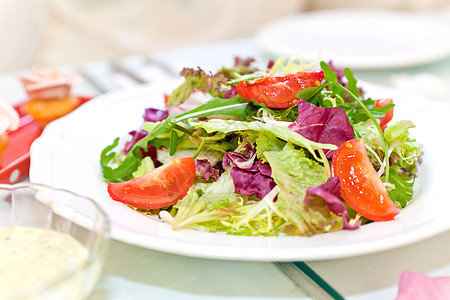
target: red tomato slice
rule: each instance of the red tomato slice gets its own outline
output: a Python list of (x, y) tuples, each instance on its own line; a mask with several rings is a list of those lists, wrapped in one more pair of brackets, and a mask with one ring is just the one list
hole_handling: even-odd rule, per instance
[[(387, 126), (388, 123), (392, 120), (394, 112), (394, 108), (392, 106), (392, 108), (388, 110), (383, 118), (379, 118), (380, 122), (380, 127), (382, 128), (383, 132), (384, 130)], [(378, 108), (383, 107), (390, 104), (393, 104), (393, 100), (392, 99), (382, 98), (384, 99), (380, 99), (376, 100), (375, 108)]]
[(333, 176), (338, 176), (341, 184), (340, 190), (341, 196), (351, 208), (361, 215), (368, 219), (375, 221), (384, 221), (391, 220), (399, 213), (399, 209), (397, 208), (389, 197), (386, 189), (368, 157), (364, 142), (359, 139), (352, 139), (341, 144), (334, 154), (332, 160), (331, 172)]
[(296, 96), (297, 93), (304, 89), (311, 87), (320, 85), (324, 77), (324, 72), (321, 70), (314, 70), (294, 73), (283, 76), (268, 76), (252, 80), (244, 81), (239, 82), (236, 86), (237, 93), (245, 99), (249, 101), (255, 100), (256, 102), (264, 104), (269, 108), (276, 109), (286, 109), (296, 104), (299, 100)]
[(159, 167), (140, 177), (123, 182), (117, 183), (108, 183), (108, 192), (113, 200), (125, 203), (137, 208), (144, 209), (155, 209), (175, 204), (178, 200), (183, 198), (193, 184), (196, 170), (194, 160), (190, 157), (177, 159), (165, 165)]

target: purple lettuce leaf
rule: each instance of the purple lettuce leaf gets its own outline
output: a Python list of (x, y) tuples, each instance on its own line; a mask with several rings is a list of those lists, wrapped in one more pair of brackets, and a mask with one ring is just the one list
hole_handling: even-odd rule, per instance
[(215, 181), (219, 178), (220, 174), (219, 175), (219, 170), (213, 167), (208, 160), (204, 159), (195, 159), (195, 164), (197, 173), (203, 177), (205, 181), (210, 181), (208, 180), (212, 177)]
[(232, 152), (228, 152), (224, 154), (222, 165), (224, 169), (228, 169), (230, 167), (236, 167), (240, 169), (254, 172), (257, 171), (257, 167), (254, 164), (256, 157), (256, 151), (249, 143), (245, 147), (244, 153)]
[(258, 171), (262, 174), (266, 176), (270, 176), (272, 175), (272, 171), (270, 165), (267, 163), (263, 163), (259, 160), (256, 160), (255, 164), (254, 165)]
[(351, 225), (349, 222), (347, 211), (345, 204), (340, 200), (340, 192), (339, 194), (340, 186), (339, 177), (335, 176), (330, 178), (324, 183), (318, 186), (308, 188), (304, 201), (304, 205), (308, 205), (309, 202), (312, 197), (319, 197), (323, 199), (327, 205), (328, 209), (337, 216), (342, 217), (343, 223), (343, 228), (351, 230), (359, 228), (361, 223), (358, 219), (355, 224)]
[(144, 159), (145, 157), (150, 156), (152, 160), (155, 167), (156, 168), (160, 166), (162, 164), (158, 161), (157, 156), (157, 149), (154, 145), (150, 144), (149, 146), (148, 144), (147, 150), (141, 149), (140, 149)]
[(167, 110), (161, 110), (153, 108), (146, 108), (145, 111), (143, 118), (145, 122), (157, 122), (165, 120), (168, 117), (169, 113)]
[(237, 95), (236, 86), (234, 85), (232, 86), (231, 86), (230, 90), (226, 92), (225, 91), (224, 98), (227, 99), (228, 99), (233, 97)]
[(235, 192), (244, 195), (255, 195), (260, 199), (261, 199), (274, 188), (276, 184), (271, 176), (271, 169), (269, 164), (260, 162), (262, 161), (256, 159), (256, 150), (247, 143), (244, 153), (230, 152), (225, 153), (222, 164), (223, 168), (226, 169), (233, 167), (230, 174), (232, 176), (235, 186)]
[(126, 154), (130, 151), (137, 142), (143, 138), (148, 135), (147, 131), (143, 130), (136, 131), (134, 130), (135, 131), (130, 131), (128, 134), (132, 136), (131, 140), (125, 143), (123, 151)]
[[(321, 143), (327, 143), (339, 146), (346, 141), (354, 138), (353, 128), (351, 125), (345, 112), (342, 108), (334, 107), (330, 108), (326, 107), (318, 107), (306, 101), (300, 100), (298, 103), (298, 107), (299, 113), (297, 119), (288, 128), (293, 131), (298, 133), (309, 140)], [(328, 158), (332, 157), (334, 153), (334, 150), (326, 150), (325, 153)]]
[[(126, 154), (130, 151), (137, 142), (149, 134), (145, 130), (142, 130), (138, 131), (132, 131), (128, 133), (132, 136), (131, 140), (125, 143), (123, 151)], [(153, 162), (155, 167), (156, 167), (160, 166), (160, 162), (157, 159), (157, 150), (155, 146), (150, 144), (149, 146), (148, 144), (147, 150), (146, 150), (142, 148), (140, 149), (143, 158), (149, 156), (150, 156)]]
[(276, 185), (273, 179), (269, 176), (264, 175), (260, 172), (253, 172), (247, 171), (234, 167), (230, 173), (233, 179), (235, 186), (235, 192), (240, 194), (247, 195), (251, 195), (255, 194), (260, 200), (271, 191)]

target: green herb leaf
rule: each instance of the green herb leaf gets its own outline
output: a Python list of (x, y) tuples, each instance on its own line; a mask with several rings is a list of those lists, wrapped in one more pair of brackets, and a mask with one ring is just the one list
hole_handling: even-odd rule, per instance
[(357, 87), (357, 81), (354, 76), (353, 72), (348, 68), (344, 68), (344, 73), (347, 79), (348, 83), (348, 89), (357, 97), (359, 97), (359, 90)]
[[(332, 91), (334, 95), (344, 99), (343, 94), (347, 93), (351, 100), (355, 102), (354, 110), (353, 112), (355, 115), (360, 113), (357, 112), (358, 104), (361, 109), (374, 124), (380, 136), (382, 143), (383, 147), (383, 151), (385, 155), (384, 159), (386, 168), (385, 171), (385, 181), (389, 181), (389, 160), (388, 149), (385, 137), (381, 128), (377, 120), (373, 115), (368, 107), (364, 102), (365, 100), (361, 99), (357, 96), (351, 91), (338, 83), (337, 78), (337, 74), (332, 71), (331, 67), (322, 61), (320, 65), (324, 72), (325, 79), (328, 80), (328, 88)], [(351, 78), (353, 77), (353, 73), (351, 71), (347, 71), (347, 75)], [(356, 124), (355, 120), (350, 118), (355, 116), (348, 116), (352, 124)], [(354, 78), (350, 80), (354, 81)]]
[(312, 87), (305, 89), (304, 89), (296, 94), (296, 97), (305, 101), (315, 104), (319, 103), (319, 102), (316, 98), (319, 96), (321, 96), (321, 91), (325, 88), (326, 84), (320, 84), (322, 85)]
[(258, 109), (258, 108), (241, 97), (241, 96), (237, 95), (235, 97), (227, 99), (219, 98), (217, 97), (210, 100), (206, 103), (192, 110), (182, 114), (178, 115), (174, 120), (175, 123), (193, 118), (197, 118), (206, 117), (213, 115), (223, 115), (235, 117), (243, 119), (248, 119), (254, 115)]
[(104, 179), (110, 182), (119, 182), (127, 180), (132, 178), (131, 173), (139, 166), (141, 161), (138, 157), (132, 156), (126, 158), (118, 167), (114, 169), (108, 165), (118, 158), (119, 154), (110, 151), (117, 147), (120, 138), (116, 138), (113, 143), (105, 148), (101, 153), (100, 163), (103, 171), (103, 175)]
[(336, 95), (343, 99), (344, 97), (344, 87), (340, 85), (338, 81), (337, 74), (333, 71), (329, 65), (322, 61), (321, 61), (320, 65), (322, 70), (324, 71), (324, 79), (328, 82), (328, 86), (329, 90), (333, 92)]
[(172, 128), (170, 139), (169, 149), (169, 153), (172, 157), (175, 154), (178, 147), (184, 139), (186, 136), (186, 134), (179, 136), (177, 130), (173, 129)]
[(395, 185), (396, 188), (390, 191), (389, 192), (389, 197), (392, 201), (397, 202), (401, 205), (402, 208), (406, 206), (406, 205), (412, 198), (413, 194), (413, 190), (414, 180), (411, 182), (409, 182), (404, 179), (399, 175), (393, 172), (390, 175), (390, 182)]

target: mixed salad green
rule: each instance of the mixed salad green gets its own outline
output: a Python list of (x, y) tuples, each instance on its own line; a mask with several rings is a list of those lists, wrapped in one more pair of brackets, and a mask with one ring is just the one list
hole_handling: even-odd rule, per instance
[(139, 212), (157, 216), (176, 229), (188, 228), (205, 231), (244, 235), (308, 235), (344, 229), (355, 229), (367, 222), (392, 220), (413, 198), (413, 185), (422, 153), (420, 145), (409, 135), (414, 124), (407, 119), (389, 125), (395, 106), (392, 99), (373, 99), (366, 97), (349, 69), (342, 70), (324, 62), (316, 67), (305, 64), (299, 59), (280, 58), (270, 62), (266, 68), (255, 68), (253, 59), (236, 58), (234, 66), (209, 73), (201, 69), (184, 68), (180, 74), (186, 80), (166, 98), (166, 110), (146, 108), (142, 127), (130, 132), (130, 136), (118, 138), (102, 151), (100, 163), (111, 199), (125, 203)]

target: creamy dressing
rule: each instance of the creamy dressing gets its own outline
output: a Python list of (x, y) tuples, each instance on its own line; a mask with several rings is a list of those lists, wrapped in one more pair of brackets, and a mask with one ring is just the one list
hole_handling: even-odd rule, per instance
[(78, 267), (88, 260), (89, 254), (89, 250), (70, 235), (62, 233), (49, 229), (25, 227), (8, 227), (4, 228), (0, 228), (0, 294), (12, 291), (16, 289), (33, 287), (53, 278), (65, 271)]

